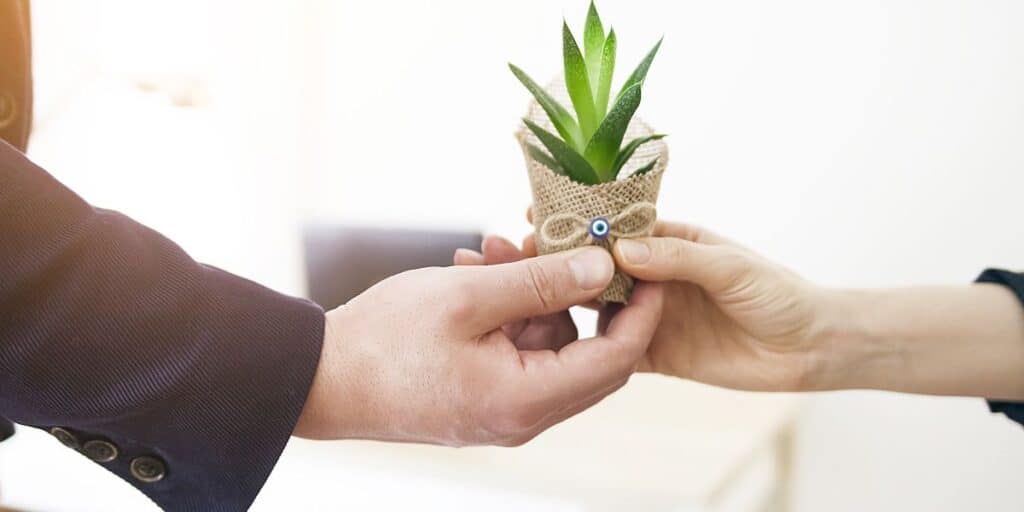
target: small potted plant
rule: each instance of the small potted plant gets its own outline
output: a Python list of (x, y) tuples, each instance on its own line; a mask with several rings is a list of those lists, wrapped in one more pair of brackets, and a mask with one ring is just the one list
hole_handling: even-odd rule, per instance
[[(533, 194), (533, 217), (538, 253), (545, 254), (587, 245), (597, 245), (609, 250), (617, 239), (651, 235), (656, 219), (656, 202), (662, 177), (668, 162), (668, 153), (662, 137), (633, 115), (640, 104), (643, 82), (662, 41), (657, 43), (635, 69), (614, 97), (610, 95), (618, 41), (613, 28), (606, 33), (595, 6), (591, 2), (584, 28), (582, 51), (567, 24), (563, 23), (564, 80), (544, 89), (514, 64), (509, 65), (513, 73), (534, 97), (517, 137), (524, 152)], [(617, 271), (609, 286), (598, 299), (602, 302), (627, 302), (633, 286), (632, 278)], [(571, 103), (575, 116), (562, 106), (567, 99)]]

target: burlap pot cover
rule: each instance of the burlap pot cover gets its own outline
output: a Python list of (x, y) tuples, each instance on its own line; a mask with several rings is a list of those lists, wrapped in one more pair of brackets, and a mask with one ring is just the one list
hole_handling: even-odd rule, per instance
[[(609, 251), (617, 239), (649, 236), (653, 230), (656, 218), (655, 204), (658, 196), (661, 179), (668, 163), (668, 149), (663, 140), (653, 141), (641, 146), (624, 167), (617, 181), (592, 185), (578, 183), (565, 176), (557, 174), (533, 158), (528, 150), (530, 144), (543, 149), (543, 144), (524, 125), (516, 135), (523, 150), (533, 193), (533, 219), (538, 252), (546, 254), (588, 245), (597, 245)], [(598, 300), (604, 303), (614, 302), (627, 303), (633, 287), (633, 278), (617, 270), (611, 282)], [(527, 118), (553, 133), (557, 133), (543, 109), (534, 101), (530, 106)], [(627, 130), (624, 142), (655, 133), (644, 122), (634, 117)], [(591, 234), (591, 224), (598, 219), (606, 220), (609, 228), (607, 236), (602, 239)], [(658, 161), (652, 170), (641, 175), (632, 175), (634, 171), (655, 159)], [(556, 86), (551, 86), (551, 93), (557, 97), (566, 95)]]

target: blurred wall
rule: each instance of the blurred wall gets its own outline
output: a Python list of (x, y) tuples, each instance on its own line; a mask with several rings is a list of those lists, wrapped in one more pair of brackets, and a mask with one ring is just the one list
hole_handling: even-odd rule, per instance
[(188, 0), (32, 0), (36, 116), (29, 154), (38, 163), (92, 203), (123, 212), (170, 237), (198, 260), (219, 266), (282, 291), (302, 294), (298, 184), (304, 180), (298, 157), (301, 137), (302, 93), (298, 70), (306, 67), (300, 59), (303, 28), (298, 25), (298, 5), (263, 0), (249, 2)]

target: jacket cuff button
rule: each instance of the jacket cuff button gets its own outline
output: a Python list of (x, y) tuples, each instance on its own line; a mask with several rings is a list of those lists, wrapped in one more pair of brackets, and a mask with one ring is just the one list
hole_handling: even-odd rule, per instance
[(80, 443), (77, 437), (65, 428), (59, 427), (54, 427), (49, 430), (49, 433), (65, 446), (72, 449), (76, 450), (80, 449)]
[(163, 461), (153, 456), (141, 456), (133, 459), (130, 464), (130, 471), (133, 477), (138, 480), (145, 483), (152, 483), (162, 480), (166, 474), (166, 467)]
[(83, 453), (90, 459), (96, 462), (103, 463), (112, 461), (117, 458), (119, 451), (116, 445), (107, 441), (101, 440), (92, 440), (85, 442), (82, 448)]

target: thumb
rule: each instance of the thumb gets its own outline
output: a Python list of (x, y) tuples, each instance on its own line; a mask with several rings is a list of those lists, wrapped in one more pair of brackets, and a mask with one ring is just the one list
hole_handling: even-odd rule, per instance
[(749, 273), (753, 266), (753, 261), (741, 250), (727, 245), (710, 245), (677, 238), (650, 237), (637, 239), (622, 239), (617, 242), (613, 251), (616, 262), (623, 271), (641, 280), (654, 281), (678, 280), (691, 282), (713, 293), (723, 292), (733, 286)]
[(597, 297), (610, 283), (614, 270), (614, 263), (606, 250), (595, 247), (585, 248), (496, 265), (458, 268), (462, 271), (460, 292), (468, 313), (463, 319), (477, 332), (485, 332), (516, 320), (559, 312)]

